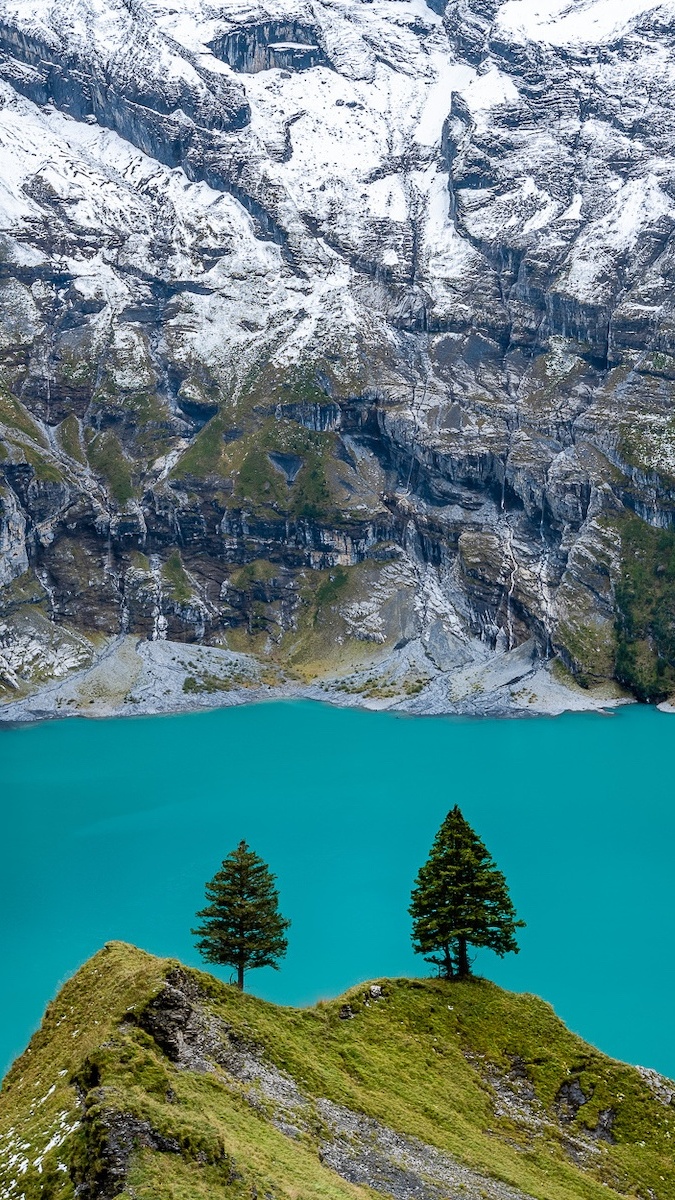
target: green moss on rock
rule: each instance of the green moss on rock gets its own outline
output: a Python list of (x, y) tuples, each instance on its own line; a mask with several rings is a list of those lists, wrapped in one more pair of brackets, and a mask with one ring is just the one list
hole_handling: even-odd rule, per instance
[(132, 567), (136, 570), (148, 573), (151, 568), (150, 559), (143, 553), (133, 549), (129, 554), (129, 560)]
[(349, 572), (347, 568), (339, 565), (326, 573), (319, 584), (314, 594), (315, 611), (314, 616), (315, 623), (322, 609), (335, 603), (342, 597), (349, 582)]
[(188, 576), (183, 566), (180, 551), (175, 549), (162, 567), (161, 573), (164, 584), (175, 600), (180, 603), (187, 603), (193, 595), (193, 590)]
[(225, 460), (223, 434), (226, 426), (221, 414), (216, 414), (201, 430), (179, 460), (172, 472), (172, 478), (183, 479), (193, 476), (198, 479), (203, 479), (210, 475), (228, 474), (227, 465)]
[(274, 468), (266, 452), (257, 446), (253, 446), (246, 455), (239, 471), (236, 489), (237, 496), (244, 504), (262, 507), (273, 505), (285, 507), (286, 484), (279, 472)]
[(124, 506), (134, 495), (132, 479), (132, 464), (125, 456), (118, 438), (110, 431), (102, 433), (94, 433), (89, 429), (85, 435), (87, 455), (92, 469), (105, 479), (115, 500), (120, 506)]
[(29, 443), (21, 441), (12, 443), (18, 449), (24, 461), (32, 467), (36, 480), (45, 483), (59, 483), (63, 481), (63, 476), (55, 462), (40, 449)]
[[(327, 478), (326, 459), (334, 450), (334, 435), (316, 433), (285, 419), (273, 419), (266, 422), (245, 444), (245, 454), (236, 474), (234, 503), (270, 510), (296, 519), (336, 521), (339, 517)], [(286, 459), (290, 465), (284, 467)]]
[(269, 583), (277, 574), (278, 568), (267, 559), (256, 559), (233, 571), (229, 580), (230, 584), (238, 590), (245, 591), (251, 588), (254, 583)]
[(4, 384), (0, 383), (0, 422), (10, 428), (24, 434), (40, 446), (46, 447), (47, 443), (43, 435), (23, 404), (10, 393)]
[(642, 701), (659, 702), (675, 692), (675, 531), (654, 528), (632, 513), (621, 519), (620, 530), (622, 542), (620, 575), (615, 590), (618, 610), (617, 629), (616, 677)]
[(84, 464), (86, 460), (80, 436), (80, 429), (78, 420), (74, 414), (70, 414), (58, 427), (58, 438), (65, 453), (78, 462)]
[(587, 688), (598, 682), (612, 677), (616, 650), (615, 631), (610, 621), (579, 621), (574, 623), (569, 620), (559, 624), (556, 634), (558, 644), (565, 648), (574, 665), (574, 677), (581, 686)]

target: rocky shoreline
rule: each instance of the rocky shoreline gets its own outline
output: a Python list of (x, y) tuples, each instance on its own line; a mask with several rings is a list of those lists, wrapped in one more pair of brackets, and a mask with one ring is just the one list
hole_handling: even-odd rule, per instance
[[(419, 715), (452, 715), (468, 717), (499, 717), (554, 716), (570, 711), (608, 711), (633, 700), (610, 685), (588, 691), (560, 677), (560, 665), (540, 660), (531, 642), (500, 655), (491, 655), (449, 672), (432, 668), (420, 643), (414, 641), (363, 666), (351, 675), (304, 682), (274, 671), (251, 656), (217, 648), (166, 641), (152, 642), (125, 635), (111, 640), (89, 666), (0, 706), (0, 725), (69, 717), (104, 718), (181, 713), (280, 700), (313, 700), (340, 706)], [(417, 676), (417, 683), (412, 689), (408, 681)]]

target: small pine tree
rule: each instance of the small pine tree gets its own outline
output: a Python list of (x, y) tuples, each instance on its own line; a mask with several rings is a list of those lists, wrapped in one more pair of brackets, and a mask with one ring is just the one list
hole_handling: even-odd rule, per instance
[(413, 947), (416, 953), (423, 953), (427, 961), (434, 963), (445, 978), (467, 978), (470, 973), (468, 946), (491, 948), (501, 957), (508, 952), (519, 952), (514, 931), (526, 924), (516, 918), (504, 875), (499, 871), (484, 844), (464, 818), (456, 805), (445, 819), (435, 838), (429, 858), (419, 872), (413, 889), (409, 911), (413, 921)]
[(243, 990), (245, 970), (268, 966), (278, 969), (278, 959), (285, 956), (288, 942), (285, 933), (291, 922), (281, 916), (278, 909), (278, 892), (274, 886), (275, 878), (264, 861), (251, 850), (243, 839), (222, 863), (221, 868), (205, 888), (208, 905), (196, 914), (203, 922), (191, 931), (197, 939), (197, 949), (207, 962), (231, 966), (237, 969), (237, 986)]

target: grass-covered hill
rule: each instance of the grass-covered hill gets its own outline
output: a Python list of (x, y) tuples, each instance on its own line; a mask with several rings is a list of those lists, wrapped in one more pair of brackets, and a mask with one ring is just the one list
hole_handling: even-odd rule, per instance
[(452, 984), (434, 980), (382, 980), (307, 1010), (276, 1007), (172, 961), (158, 959), (122, 943), (108, 944), (63, 987), (23, 1056), (13, 1065), (0, 1094), (0, 1198), (124, 1197), (142, 1200), (359, 1200), (379, 1193), (402, 1200), (606, 1199), (617, 1194), (651, 1200), (675, 1199), (675, 1087), (657, 1075), (610, 1060), (569, 1032), (546, 1003), (532, 996), (507, 993), (483, 980)]

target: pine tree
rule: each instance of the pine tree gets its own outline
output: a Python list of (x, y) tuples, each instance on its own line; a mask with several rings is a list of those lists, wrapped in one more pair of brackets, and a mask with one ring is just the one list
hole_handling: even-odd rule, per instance
[(196, 914), (203, 922), (191, 931), (197, 939), (197, 949), (207, 962), (233, 966), (237, 971), (237, 986), (243, 990), (245, 970), (268, 966), (278, 969), (278, 960), (286, 955), (287, 941), (285, 933), (291, 923), (280, 915), (278, 908), (278, 892), (274, 886), (275, 878), (264, 861), (251, 850), (243, 839), (222, 863), (221, 868), (205, 886), (207, 906)]
[(482, 841), (464, 818), (456, 805), (445, 819), (435, 838), (428, 860), (419, 871), (412, 894), (409, 912), (413, 919), (413, 947), (416, 953), (423, 953), (427, 961), (436, 964), (444, 978), (467, 978), (470, 973), (468, 947), (488, 947), (501, 956), (508, 952), (519, 952), (514, 931), (525, 923), (517, 919), (504, 876), (498, 869)]

